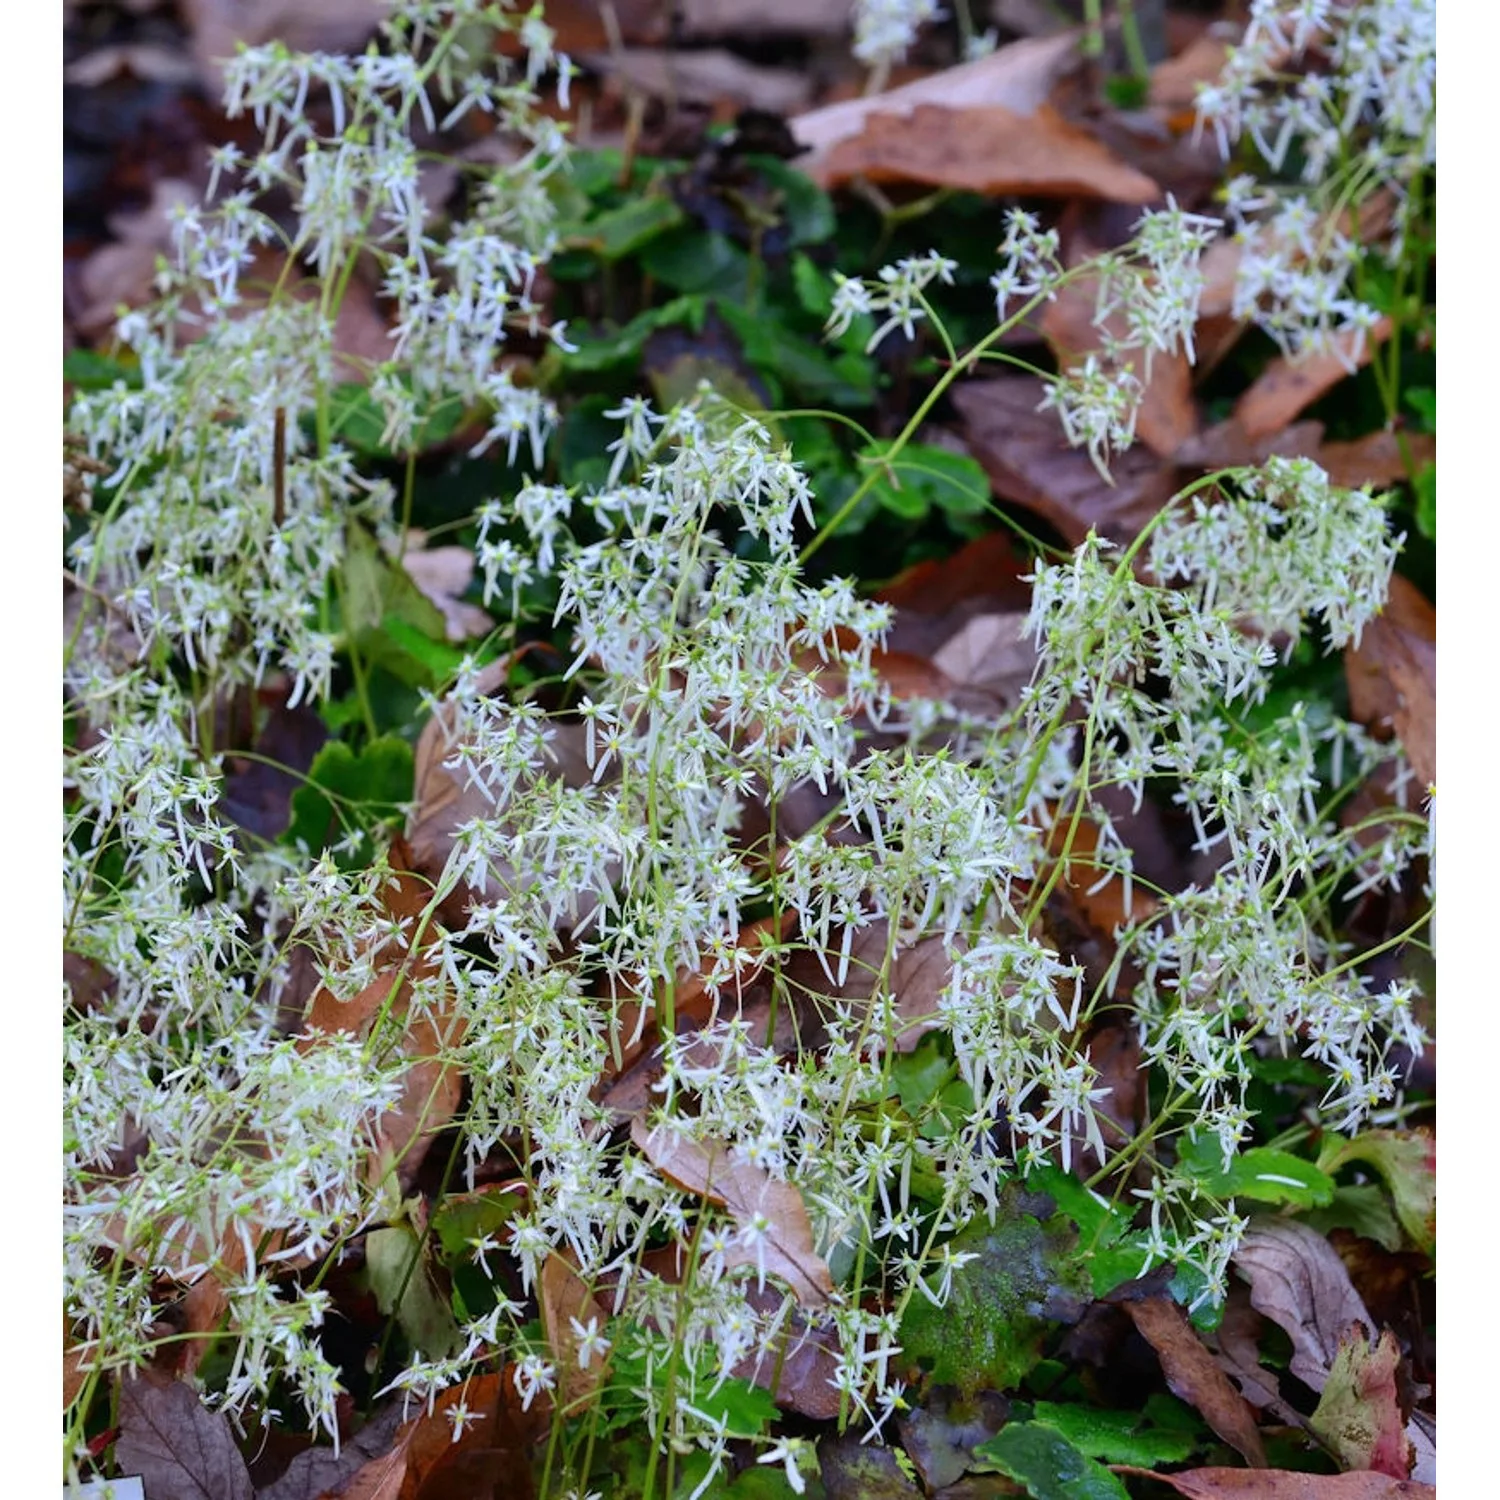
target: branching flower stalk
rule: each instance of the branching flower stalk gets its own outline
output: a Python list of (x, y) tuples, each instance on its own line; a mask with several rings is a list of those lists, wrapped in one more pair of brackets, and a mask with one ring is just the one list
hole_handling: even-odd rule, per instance
[[(1400, 886), (1430, 853), (1430, 822), (1400, 809), (1339, 825), (1349, 787), (1380, 771), (1408, 798), (1400, 748), (1299, 708), (1249, 733), (1279, 661), (1314, 627), (1338, 650), (1379, 610), (1397, 551), (1381, 503), (1298, 459), (1214, 476), (1180, 495), (1123, 551), (1096, 537), (1031, 578), (1036, 671), (1018, 706), (991, 714), (896, 696), (878, 668), (890, 610), (804, 568), (875, 480), (818, 528), (809, 478), (763, 424), (706, 389), (669, 412), (627, 400), (604, 484), (577, 491), (527, 476), (479, 507), (474, 520), (483, 598), (513, 641), (543, 596), (571, 653), (553, 696), (496, 686), (494, 662), (467, 659), (440, 704), (446, 770), (481, 810), (455, 826), (445, 867), (409, 913), (394, 907), (389, 859), (355, 860), (360, 834), (322, 854), (245, 839), (226, 815), (220, 712), (238, 691), (279, 680), (293, 703), (327, 703), (339, 664), (359, 665), (340, 558), (358, 535), (404, 545), (392, 487), (363, 473), (336, 431), (334, 321), (354, 276), (373, 268), (397, 308), (392, 358), (362, 373), (398, 453), (444, 400), (486, 414), (486, 445), (536, 476), (556, 412), (502, 363), (510, 336), (553, 337), (535, 287), (554, 241), (547, 185), (566, 157), (533, 92), (550, 70), (569, 76), (540, 18), (466, 0), (403, 0), (377, 48), (355, 59), (252, 48), (229, 68), (229, 100), (265, 129), (258, 154), (216, 153), (215, 186), (246, 186), (183, 218), (159, 303), (120, 322), (142, 381), (77, 399), (69, 421), (109, 474), (67, 560), (87, 586), (67, 653), (66, 946), (110, 976), (66, 1021), (66, 1312), (91, 1374), (73, 1408), (66, 1463), (79, 1474), (91, 1394), (112, 1371), (146, 1364), (163, 1342), (161, 1280), (218, 1279), (224, 1294), (223, 1354), (205, 1395), (238, 1419), (291, 1394), (331, 1439), (341, 1376), (321, 1343), (328, 1269), (368, 1230), (400, 1218), (400, 1153), (382, 1155), (381, 1132), (408, 1081), (407, 1028), (427, 1020), (468, 1092), (453, 1151), (464, 1174), (509, 1163), (520, 1208), (472, 1248), (494, 1304), (463, 1319), (452, 1348), (382, 1370), (387, 1390), (420, 1404), (486, 1365), (504, 1372), (524, 1408), (551, 1400), (597, 1357), (610, 1372), (584, 1413), (552, 1423), (545, 1482), (583, 1490), (609, 1421), (651, 1432), (651, 1480), (694, 1462), (711, 1484), (733, 1439), (716, 1397), (780, 1336), (827, 1340), (844, 1418), (874, 1436), (902, 1404), (901, 1315), (916, 1300), (942, 1304), (968, 1259), (954, 1239), (1032, 1168), (1097, 1160), (1096, 1181), (1139, 1182), (1148, 1262), (1171, 1261), (1218, 1297), (1242, 1221), (1175, 1168), (1174, 1137), (1207, 1131), (1230, 1159), (1247, 1137), (1249, 1058), (1272, 1047), (1327, 1068), (1326, 1124), (1346, 1130), (1400, 1106), (1399, 1052), (1423, 1045), (1407, 984), (1376, 993), (1339, 935), (1350, 892)], [(873, 314), (876, 342), (932, 324), (949, 364), (887, 454), (893, 461), (940, 398), (1075, 273), (1099, 277), (1099, 321), (1124, 330), (1090, 367), (1043, 377), (1064, 431), (1102, 470), (1129, 441), (1149, 361), (1190, 341), (1212, 223), (1167, 205), (1122, 250), (1064, 274), (1054, 232), (1015, 212), (999, 250), (995, 331), (960, 353), (928, 296), (955, 268), (937, 252), (838, 285), (830, 328)], [(1120, 807), (1171, 796), (1196, 830), (1202, 873), (1118, 934), (1114, 969), (1086, 993), (1082, 964), (1048, 940), (1047, 899), (1065, 879), (1138, 881)], [(1130, 964), (1142, 1050), (1168, 1091), (1137, 1139), (1108, 1150), (1086, 1033)], [(421, 198), (414, 141), (479, 108), (522, 142), (519, 162), (474, 187), (468, 218), (444, 224)], [(796, 1193), (827, 1287), (789, 1277), (780, 1223), (715, 1205), (670, 1165), (691, 1150)], [(935, 1131), (894, 1105), (893, 1073), (914, 1019), (936, 1034), (973, 1106)], [(366, 1040), (287, 1028), (294, 959), (341, 1001), (391, 978)], [(539, 1285), (560, 1256), (602, 1310), (578, 1319), (572, 1355), (535, 1323)], [(631, 1132), (602, 1088), (645, 1045), (656, 1072)], [(924, 942), (943, 974), (928, 1014), (903, 1010), (902, 963)], [(762, 1459), (800, 1477), (804, 1450), (761, 1433)], [(293, 247), (268, 298), (252, 290), (274, 242)], [(520, 36), (516, 74), (496, 73), (495, 31)], [(688, 985), (713, 1002), (703, 1025), (679, 1030)], [(289, 225), (254, 206), (270, 187), (290, 190)]]

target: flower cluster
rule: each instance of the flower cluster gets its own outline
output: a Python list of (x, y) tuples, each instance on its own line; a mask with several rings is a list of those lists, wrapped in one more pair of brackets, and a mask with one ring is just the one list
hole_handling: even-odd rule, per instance
[[(1354, 369), (1378, 314), (1349, 287), (1371, 244), (1385, 239), (1393, 263), (1403, 255), (1407, 238), (1427, 209), (1423, 180), (1435, 164), (1436, 0), (1254, 0), (1244, 35), (1218, 80), (1199, 91), (1199, 127), (1210, 127), (1224, 155), (1244, 136), (1252, 142), (1273, 178), (1287, 176), (1300, 184), (1301, 192), (1276, 192), (1246, 173), (1229, 183), (1225, 203), (1242, 250), (1234, 314), (1252, 317), (1289, 353), (1332, 349)], [(1351, 222), (1350, 206), (1370, 221)]]
[(855, 0), (855, 26), (854, 57), (870, 67), (885, 67), (903, 60), (912, 46), (921, 27), (941, 19), (946, 14), (934, 0)]
[[(843, 578), (811, 579), (798, 542), (815, 523), (810, 479), (769, 428), (706, 390), (668, 412), (625, 399), (604, 483), (589, 489), (518, 479), (474, 516), (484, 603), (563, 642), (562, 669), (530, 689), (511, 686), (514, 661), (465, 660), (434, 713), (435, 757), (464, 806), (420, 915), (396, 909), (392, 868), (246, 840), (223, 809), (225, 721), (246, 688), (279, 677), (293, 706), (326, 698), (356, 610), (339, 557), (371, 532), (395, 540), (395, 496), (337, 441), (336, 288), (358, 263), (374, 267), (397, 311), (390, 360), (362, 373), (398, 449), (443, 397), (492, 414), (484, 442), (540, 469), (553, 412), (501, 365), (506, 338), (545, 329), (537, 276), (552, 246), (547, 182), (561, 148), (533, 93), (548, 70), (569, 76), (541, 19), (466, 0), (404, 0), (379, 48), (353, 59), (253, 48), (229, 68), (230, 102), (264, 130), (260, 153), (217, 152), (214, 178), (247, 187), (184, 218), (159, 305), (122, 321), (142, 382), (77, 401), (72, 421), (108, 474), (108, 503), (74, 526), (68, 561), (84, 585), (67, 658), (66, 950), (108, 979), (72, 990), (66, 1033), (66, 1294), (71, 1325), (96, 1375), (147, 1360), (160, 1333), (160, 1277), (217, 1279), (231, 1353), (212, 1394), (232, 1414), (285, 1388), (335, 1437), (338, 1376), (319, 1338), (331, 1303), (318, 1278), (287, 1282), (400, 1210), (388, 1130), (412, 1111), (405, 1027), (427, 1028), (434, 1066), (465, 1080), (453, 1161), (471, 1177), (504, 1162), (520, 1205), (504, 1227), (468, 1241), (493, 1300), (386, 1386), (427, 1404), (484, 1360), (502, 1360), (524, 1409), (610, 1370), (609, 1400), (662, 1451), (698, 1454), (712, 1483), (734, 1439), (716, 1396), (763, 1349), (822, 1345), (841, 1407), (875, 1436), (901, 1406), (900, 1313), (915, 1299), (942, 1305), (970, 1256), (953, 1239), (1030, 1168), (1107, 1160), (1112, 1142), (1087, 1032), (1128, 984), (1146, 1056), (1174, 1091), (1139, 1159), (1150, 1256), (1194, 1267), (1217, 1293), (1243, 1221), (1174, 1169), (1172, 1135), (1206, 1131), (1229, 1156), (1246, 1136), (1251, 1059), (1292, 1050), (1327, 1069), (1326, 1118), (1345, 1129), (1399, 1105), (1398, 1051), (1422, 1045), (1407, 986), (1377, 990), (1335, 938), (1341, 897), (1399, 883), (1430, 853), (1430, 823), (1402, 807), (1343, 821), (1350, 783), (1383, 771), (1404, 796), (1400, 750), (1299, 708), (1247, 732), (1277, 662), (1318, 622), (1331, 649), (1355, 640), (1383, 597), (1395, 555), (1381, 505), (1299, 460), (1219, 477), (1178, 498), (1123, 552), (1095, 538), (1031, 578), (1036, 673), (1012, 709), (897, 699), (880, 666), (891, 613)], [(1121, 250), (1064, 273), (1055, 233), (1013, 212), (993, 282), (999, 327), (943, 376), (951, 380), (1077, 274), (1096, 278), (1100, 354), (1051, 378), (1047, 402), (1099, 465), (1127, 442), (1152, 355), (1190, 347), (1213, 225), (1167, 204)], [(1099, 980), (1045, 921), (1057, 882), (1136, 879), (1125, 814), (1149, 794), (1175, 799), (1196, 840), (1196, 877), (1118, 933), (1115, 966)], [(472, 191), (467, 218), (440, 226), (426, 201), (413, 143), (478, 109), (518, 141), (519, 160)], [(926, 292), (958, 268), (935, 251), (837, 285), (830, 330), (878, 317), (871, 344), (937, 319)], [(895, 1106), (898, 1059), (929, 1032), (970, 1105), (921, 1119)], [(273, 187), (294, 206), (287, 234), (311, 289), (257, 301), (245, 276), (279, 228), (252, 200)], [(560, 1265), (587, 1288), (588, 1305), (538, 1337), (535, 1312)], [(386, 983), (365, 1031), (290, 1030)], [(699, 1191), (683, 1161), (713, 1161), (760, 1196)], [(808, 1450), (788, 1436), (760, 1454), (800, 1489)], [(495, 76), (495, 26), (518, 38), (525, 60)]]

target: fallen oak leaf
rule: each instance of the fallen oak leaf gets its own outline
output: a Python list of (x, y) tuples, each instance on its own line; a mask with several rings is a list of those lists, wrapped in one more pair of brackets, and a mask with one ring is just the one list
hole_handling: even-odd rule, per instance
[[(392, 1401), (371, 1417), (353, 1437), (342, 1442), (337, 1451), (330, 1447), (312, 1447), (296, 1455), (278, 1479), (256, 1491), (256, 1500), (307, 1500), (327, 1494), (338, 1494), (341, 1500), (348, 1500), (360, 1492), (348, 1487), (357, 1475), (383, 1456), (387, 1456), (402, 1422), (400, 1404)], [(372, 1490), (367, 1493), (373, 1499), (379, 1490)], [(399, 1491), (393, 1490), (389, 1492), (393, 1498)]]
[(1157, 1294), (1137, 1299), (1122, 1297), (1116, 1299), (1158, 1356), (1171, 1393), (1196, 1408), (1214, 1431), (1259, 1470), (1267, 1467), (1267, 1461), (1253, 1409), (1235, 1387), (1196, 1334), (1181, 1307), (1168, 1296)]
[(817, 180), (828, 189), (858, 177), (874, 183), (906, 182), (945, 187), (992, 196), (1091, 197), (1135, 205), (1150, 203), (1161, 195), (1157, 182), (1117, 158), (1093, 135), (1045, 103), (1026, 115), (1001, 106), (958, 108), (922, 102), (909, 115), (872, 112), (859, 135), (840, 142), (824, 157)]
[(1086, 452), (1069, 446), (1055, 411), (1040, 409), (1047, 385), (1034, 376), (1006, 376), (992, 379), (972, 379), (954, 386), (949, 398), (963, 421), (969, 450), (985, 470), (997, 496), (1027, 508), (1052, 523), (1070, 548), (1082, 544), (1092, 529), (1112, 541), (1127, 543), (1169, 502), (1176, 490), (1174, 471), (1148, 450), (1132, 448), (1112, 458), (1113, 486), (1104, 482)]
[(653, 1131), (639, 1114), (631, 1122), (632, 1141), (671, 1184), (727, 1209), (742, 1234), (725, 1255), (726, 1269), (748, 1264), (787, 1283), (802, 1307), (823, 1307), (833, 1295), (833, 1280), (827, 1264), (815, 1250), (810, 1220), (798, 1188), (760, 1168), (735, 1160), (726, 1142), (697, 1141), (659, 1126)]
[(951, 68), (893, 90), (832, 104), (800, 115), (789, 122), (794, 137), (810, 151), (796, 164), (816, 182), (826, 187), (827, 157), (840, 143), (858, 137), (876, 112), (889, 116), (908, 115), (925, 103), (949, 107), (1000, 106), (1025, 116), (1046, 102), (1056, 79), (1077, 61), (1077, 34), (1069, 32), (1056, 36), (1018, 41), (972, 63)]
[(1274, 1469), (1248, 1470), (1213, 1466), (1171, 1474), (1127, 1465), (1112, 1465), (1112, 1472), (1150, 1479), (1171, 1487), (1189, 1500), (1437, 1500), (1435, 1487), (1368, 1471), (1329, 1475)]

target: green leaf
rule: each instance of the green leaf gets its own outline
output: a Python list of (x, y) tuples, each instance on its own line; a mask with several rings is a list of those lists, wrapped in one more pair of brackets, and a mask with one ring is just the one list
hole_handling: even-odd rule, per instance
[(781, 192), (782, 208), (792, 246), (816, 243), (829, 239), (835, 231), (837, 220), (832, 198), (803, 172), (778, 158), (753, 153), (744, 159)]
[(448, 1262), (472, 1258), (470, 1241), (496, 1234), (507, 1226), (524, 1203), (523, 1195), (497, 1185), (446, 1197), (432, 1212), (430, 1222)]
[(1430, 541), (1435, 541), (1436, 519), (1436, 472), (1435, 463), (1429, 461), (1420, 468), (1414, 481), (1415, 501), (1415, 517), (1419, 532)]
[[(329, 394), (329, 417), (331, 434), (357, 455), (387, 461), (404, 456), (408, 450), (419, 453), (447, 439), (459, 428), (466, 411), (466, 404), (455, 395), (436, 399), (424, 418), (416, 423), (409, 444), (396, 451), (381, 442), (386, 424), (385, 414), (366, 386), (351, 381), (335, 387)], [(401, 379), (410, 387), (410, 377), (402, 374)]]
[(1046, 1193), (1058, 1207), (1079, 1229), (1081, 1246), (1102, 1251), (1114, 1245), (1130, 1230), (1135, 1205), (1114, 1203), (1085, 1187), (1075, 1175), (1049, 1163), (1028, 1172), (1025, 1181), (1026, 1189)]
[(1000, 1391), (1016, 1388), (1040, 1358), (1045, 1336), (1054, 1323), (1079, 1317), (1091, 1290), (1076, 1257), (1076, 1232), (1057, 1217), (1044, 1225), (1020, 1209), (1021, 1193), (1013, 1183), (1005, 1189), (994, 1227), (981, 1220), (967, 1227), (951, 1242), (955, 1251), (976, 1253), (976, 1258), (953, 1272), (951, 1295), (941, 1310), (920, 1296), (911, 1298), (901, 1324), (900, 1342), (906, 1362), (926, 1371), (933, 1385), (954, 1385), (966, 1399), (985, 1387)]
[(137, 366), (88, 350), (75, 349), (65, 352), (63, 368), (63, 382), (83, 391), (109, 390), (117, 383), (122, 382), (131, 388), (139, 388), (142, 383), (141, 372)]
[(354, 829), (370, 831), (381, 823), (399, 817), (413, 794), (414, 764), (411, 746), (395, 736), (388, 735), (372, 740), (358, 754), (342, 741), (332, 740), (322, 746), (308, 771), (308, 781), (291, 795), (291, 821), (280, 842), (302, 848), (315, 855)]
[(744, 1439), (759, 1436), (780, 1414), (771, 1393), (767, 1390), (746, 1380), (731, 1377), (724, 1382), (697, 1406), (715, 1421), (723, 1423), (726, 1431), (731, 1437)]
[(1057, 1429), (1042, 1422), (1012, 1422), (990, 1440), (975, 1449), (975, 1458), (1024, 1486), (1033, 1500), (1130, 1500), (1122, 1481), (1093, 1459), (1085, 1455)]
[(873, 397), (873, 366), (868, 362), (833, 361), (816, 343), (788, 328), (771, 310), (756, 313), (721, 298), (715, 307), (739, 339), (745, 355), (763, 375), (776, 378), (795, 388), (811, 403), (844, 407), (868, 405)]
[(366, 1274), (382, 1314), (393, 1314), (413, 1347), (428, 1358), (438, 1359), (450, 1357), (463, 1346), (463, 1337), (446, 1300), (438, 1292), (422, 1259), (421, 1239), (409, 1225), (404, 1223), (370, 1231), (365, 1237)]
[(1429, 1256), (1435, 1251), (1436, 1182), (1435, 1140), (1427, 1131), (1382, 1129), (1366, 1131), (1348, 1140), (1333, 1135), (1326, 1139), (1318, 1163), (1328, 1171), (1335, 1171), (1352, 1162), (1365, 1162), (1380, 1174), (1390, 1192), (1398, 1220), (1410, 1239)]
[(1332, 1203), (1327, 1207), (1308, 1210), (1298, 1216), (1300, 1221), (1325, 1234), (1334, 1229), (1345, 1229), (1372, 1241), (1391, 1253), (1399, 1252), (1405, 1243), (1401, 1228), (1384, 1188), (1372, 1183), (1336, 1187)]
[(1408, 388), (1404, 393), (1404, 398), (1409, 408), (1421, 418), (1425, 431), (1430, 434), (1436, 431), (1436, 391), (1433, 387), (1418, 386)]
[(733, 297), (742, 302), (747, 300), (749, 289), (749, 260), (747, 254), (720, 232), (703, 233), (701, 227), (693, 225), (669, 232), (646, 247), (638, 260), (642, 268), (665, 285), (686, 293), (695, 292)]
[(1183, 1137), (1178, 1146), (1178, 1167), (1200, 1182), (1206, 1191), (1218, 1199), (1244, 1198), (1271, 1203), (1285, 1203), (1300, 1207), (1324, 1206), (1332, 1201), (1334, 1186), (1332, 1178), (1317, 1166), (1287, 1152), (1265, 1148), (1252, 1148), (1233, 1157), (1226, 1169), (1217, 1138), (1206, 1132), (1193, 1132)]
[(614, 262), (640, 249), (668, 231), (685, 224), (686, 216), (675, 201), (660, 192), (632, 199), (622, 206), (605, 211), (564, 233), (563, 242), (567, 248), (590, 250), (607, 262)]
[[(401, 566), (387, 558), (365, 526), (352, 522), (347, 526), (343, 584), (344, 623), (357, 649), (413, 687), (436, 687), (455, 670), (456, 662), (446, 640), (446, 624), (440, 610), (421, 591)], [(413, 636), (399, 629), (402, 625), (442, 650), (415, 648)]]
[(573, 332), (572, 340), (577, 346), (573, 352), (563, 354), (560, 363), (566, 371), (599, 372), (638, 360), (648, 338), (659, 328), (681, 324), (698, 331), (702, 326), (707, 303), (702, 296), (685, 296), (641, 314), (612, 333), (593, 336)]
[(1160, 1463), (1179, 1462), (1187, 1458), (1197, 1445), (1192, 1435), (1183, 1431), (1155, 1428), (1141, 1413), (1106, 1409), (1074, 1403), (1063, 1404), (1039, 1401), (1034, 1406), (1035, 1419), (1056, 1429), (1084, 1455), (1108, 1463), (1130, 1464), (1151, 1469)]
[(866, 447), (859, 456), (862, 462), (879, 464), (881, 472), (870, 491), (882, 507), (908, 520), (923, 520), (933, 505), (954, 515), (982, 514), (990, 505), (990, 486), (983, 470), (974, 459), (926, 444), (907, 443), (892, 460), (884, 457), (895, 444), (881, 442)]

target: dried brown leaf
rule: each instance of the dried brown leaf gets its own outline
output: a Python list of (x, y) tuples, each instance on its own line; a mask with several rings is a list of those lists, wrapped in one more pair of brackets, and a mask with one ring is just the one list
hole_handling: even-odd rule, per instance
[(797, 162), (814, 180), (826, 186), (827, 156), (839, 143), (862, 134), (871, 115), (906, 116), (925, 103), (951, 108), (997, 106), (1028, 116), (1047, 101), (1054, 83), (1076, 60), (1076, 35), (1070, 34), (1016, 42), (976, 61), (923, 78), (895, 90), (845, 101), (805, 113), (789, 122), (796, 139), (812, 151)]
[(579, 1357), (582, 1340), (573, 1323), (602, 1332), (609, 1319), (608, 1311), (593, 1293), (579, 1271), (570, 1250), (552, 1251), (543, 1263), (538, 1280), (538, 1303), (546, 1336), (558, 1374), (558, 1398), (562, 1415), (574, 1415), (591, 1401), (608, 1374), (608, 1356), (593, 1351), (586, 1366)]
[(1392, 431), (1378, 430), (1356, 440), (1324, 443), (1314, 457), (1327, 472), (1331, 483), (1341, 488), (1384, 487), (1403, 481), (1408, 477), (1408, 461), (1412, 470), (1419, 470), (1427, 463), (1435, 461), (1435, 438), (1432, 434), (1409, 433), (1399, 436)]
[(726, 1257), (726, 1267), (753, 1266), (785, 1282), (803, 1307), (822, 1307), (833, 1294), (832, 1276), (825, 1261), (815, 1251), (810, 1219), (797, 1187), (759, 1168), (735, 1160), (727, 1144), (717, 1141), (698, 1141), (672, 1134), (660, 1126), (653, 1132), (639, 1115), (632, 1120), (632, 1140), (660, 1172), (675, 1185), (727, 1209), (742, 1234), (761, 1220), (770, 1223), (759, 1246), (737, 1243)]
[(778, 115), (790, 114), (806, 106), (811, 96), (812, 81), (805, 72), (787, 68), (754, 65), (723, 49), (698, 49), (687, 51), (624, 47), (581, 55), (577, 60), (589, 69), (652, 97), (715, 104), (721, 101)]
[(1235, 405), (1233, 414), (1251, 441), (1280, 431), (1342, 380), (1369, 361), (1377, 347), (1389, 336), (1393, 326), (1390, 317), (1382, 317), (1363, 339), (1362, 348), (1356, 357), (1356, 335), (1352, 332), (1335, 335), (1333, 349), (1311, 353), (1295, 359), (1283, 355), (1272, 359)]
[[(389, 1452), (402, 1422), (401, 1403), (393, 1402), (384, 1407), (367, 1421), (353, 1437), (342, 1442), (337, 1452), (330, 1447), (312, 1447), (296, 1455), (278, 1479), (256, 1491), (256, 1500), (316, 1500), (326, 1494), (336, 1494), (343, 1500), (362, 1492), (373, 1499), (381, 1493), (377, 1488), (362, 1490), (349, 1488), (357, 1475), (383, 1457), (398, 1457)], [(400, 1478), (404, 1475), (404, 1455), (400, 1455), (401, 1461), (394, 1487), (387, 1492), (391, 1500), (399, 1493)]]
[(970, 450), (984, 468), (997, 495), (1032, 510), (1052, 524), (1071, 548), (1083, 542), (1091, 529), (1116, 542), (1130, 541), (1175, 493), (1174, 472), (1148, 451), (1135, 447), (1116, 457), (1110, 465), (1114, 484), (1105, 483), (1085, 452), (1070, 447), (1054, 412), (1037, 410), (1046, 388), (1035, 376), (966, 381), (953, 389), (950, 399), (964, 421)]
[[(419, 737), (415, 753), (413, 811), (406, 830), (413, 868), (434, 881), (439, 880), (452, 850), (457, 828), (476, 817), (504, 823), (506, 810), (461, 771), (453, 772), (443, 763), (455, 753), (452, 738), (457, 717), (454, 706), (446, 703), (433, 714)], [(568, 787), (584, 787), (593, 781), (593, 772), (587, 760), (585, 726), (575, 722), (557, 722), (550, 726), (544, 774), (561, 779)], [(524, 872), (497, 863), (482, 886), (462, 884), (442, 905), (440, 914), (452, 927), (465, 925), (468, 907), (483, 903), (522, 879)], [(513, 658), (505, 656), (483, 669), (476, 682), (481, 695), (494, 695), (506, 685)], [(599, 898), (593, 891), (577, 891), (577, 920), (582, 921), (596, 906)], [(613, 780), (613, 772), (607, 770), (601, 780)]]
[(1172, 1488), (1190, 1500), (1436, 1500), (1435, 1487), (1370, 1472), (1321, 1475), (1295, 1471), (1264, 1469), (1203, 1468), (1171, 1474), (1123, 1465), (1112, 1466), (1114, 1472), (1153, 1479)]
[[(1193, 395), (1192, 367), (1184, 351), (1169, 355), (1158, 352), (1152, 356), (1149, 371), (1136, 370), (1143, 383), (1135, 430), (1141, 442), (1163, 459), (1170, 457), (1198, 430), (1198, 414)], [(1113, 312), (1099, 328), (1095, 326), (1101, 278), (1095, 273), (1085, 273), (1063, 287), (1045, 307), (1040, 320), (1041, 331), (1062, 370), (1071, 370), (1102, 351), (1110, 339), (1125, 340), (1129, 333), (1123, 313)], [(1070, 269), (1096, 256), (1101, 248), (1079, 230), (1071, 236), (1066, 260)]]
[(1264, 1470), (1267, 1461), (1252, 1407), (1236, 1389), (1199, 1338), (1181, 1307), (1169, 1297), (1158, 1294), (1137, 1300), (1122, 1300), (1123, 1308), (1158, 1355), (1170, 1391), (1196, 1408), (1216, 1433), (1237, 1450), (1253, 1466)]
[(206, 1409), (195, 1391), (187, 1383), (144, 1372), (122, 1377), (119, 1392), (119, 1435), (115, 1445), (116, 1458), (123, 1473), (141, 1476), (150, 1500), (253, 1500), (253, 1485), (244, 1459), (236, 1445), (226, 1416)]
[(875, 183), (906, 182), (964, 190), (992, 196), (1090, 197), (1131, 204), (1147, 204), (1161, 195), (1154, 180), (1121, 161), (1087, 131), (1044, 103), (1027, 115), (999, 106), (956, 108), (921, 103), (909, 114), (872, 113), (859, 136), (840, 141), (825, 157), (819, 181), (830, 189), (858, 176)]
[(1026, 612), (974, 614), (932, 655), (933, 664), (959, 686), (989, 695), (1005, 706), (1013, 706), (1035, 673), (1037, 654), (1033, 639), (1025, 633)]
[(222, 64), (234, 56), (239, 41), (251, 46), (276, 40), (292, 51), (345, 53), (357, 55), (389, 12), (384, 0), (321, 0), (314, 6), (301, 0), (185, 0), (181, 8), (192, 37), (192, 49), (209, 96), (216, 97), (222, 92)]
[(1303, 1418), (1281, 1398), (1276, 1375), (1259, 1363), (1259, 1341), (1264, 1322), (1251, 1305), (1248, 1288), (1237, 1280), (1230, 1289), (1219, 1326), (1214, 1335), (1219, 1366), (1233, 1378), (1244, 1396), (1254, 1407), (1268, 1409), (1281, 1422), (1292, 1427), (1306, 1427)]
[(1432, 785), (1436, 778), (1435, 720), (1436, 716), (1436, 616), (1433, 608), (1414, 585), (1400, 575), (1394, 575), (1383, 612), (1365, 627), (1358, 645), (1345, 648), (1345, 671), (1349, 688), (1351, 716), (1379, 734), (1394, 729), (1422, 786)]
[(1232, 1260), (1237, 1270), (1249, 1283), (1251, 1306), (1283, 1328), (1293, 1343), (1290, 1372), (1312, 1389), (1321, 1393), (1343, 1337), (1351, 1324), (1361, 1324), (1372, 1335), (1375, 1327), (1340, 1258), (1326, 1238), (1297, 1220), (1260, 1218), (1253, 1222)]
[(924, 560), (906, 569), (877, 593), (876, 599), (895, 606), (898, 612), (891, 639), (895, 639), (904, 615), (910, 612), (925, 616), (945, 616), (961, 605), (988, 606), (999, 612), (1025, 612), (1030, 602), (1030, 585), (1023, 580), (1033, 564), (1018, 551), (1007, 532), (994, 530), (967, 543), (955, 553), (942, 560)]

